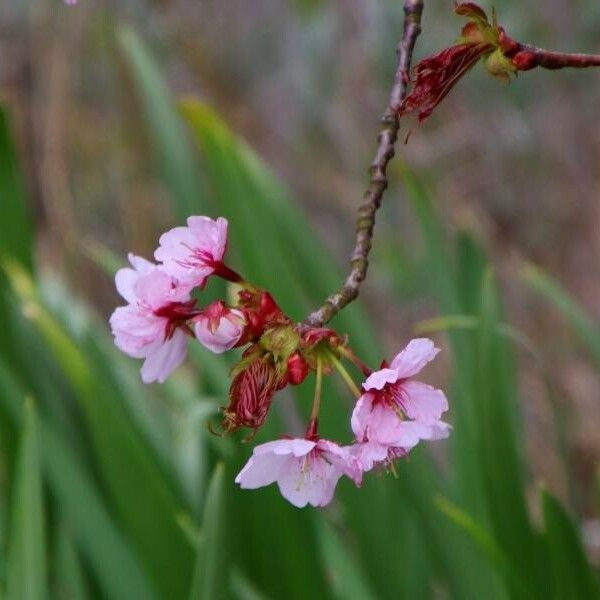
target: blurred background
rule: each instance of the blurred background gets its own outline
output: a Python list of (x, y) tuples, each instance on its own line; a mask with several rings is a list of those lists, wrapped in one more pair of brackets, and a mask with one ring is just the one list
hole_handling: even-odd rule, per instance
[[(168, 385), (139, 385), (136, 362), (113, 351), (106, 320), (119, 301), (112, 278), (129, 250), (150, 257), (161, 232), (193, 214), (225, 215), (231, 220), (231, 262), (260, 285), (273, 290), (285, 311), (298, 320), (340, 284), (353, 243), (354, 213), (363, 193), (394, 68), (394, 50), (403, 24), (400, 0), (228, 0), (82, 0), (72, 8), (57, 0), (4, 0), (0, 5), (0, 171), (3, 338), (0, 351), (2, 517), (0, 581), (9, 598), (165, 597), (333, 598), (588, 598), (598, 593), (594, 570), (600, 563), (597, 466), (600, 455), (600, 179), (599, 72), (529, 72), (503, 86), (477, 66), (425, 124), (403, 122), (398, 156), (378, 222), (370, 272), (359, 302), (333, 322), (373, 365), (393, 356), (414, 334), (428, 334), (444, 348), (442, 361), (428, 370), (429, 382), (450, 389), (452, 440), (421, 450), (393, 476), (369, 477), (361, 491), (342, 486), (337, 504), (321, 513), (291, 509), (273, 489), (240, 493), (231, 480), (251, 447), (207, 435), (205, 420), (227, 401), (227, 364), (198, 348)], [(513, 38), (557, 50), (600, 52), (600, 5), (592, 0), (500, 1), (495, 3), (500, 22)], [(452, 44), (462, 26), (449, 1), (427, 0), (416, 59)], [(294, 405), (305, 411), (309, 388), (281, 401), (257, 443), (299, 427)], [(348, 438), (349, 399), (331, 384), (331, 435)], [(224, 292), (215, 285), (207, 293), (216, 297)]]

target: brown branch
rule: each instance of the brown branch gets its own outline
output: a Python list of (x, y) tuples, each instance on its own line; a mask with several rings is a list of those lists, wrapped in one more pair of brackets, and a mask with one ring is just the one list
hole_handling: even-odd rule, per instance
[(388, 185), (387, 168), (390, 161), (394, 156), (399, 127), (398, 109), (406, 96), (413, 51), (417, 38), (421, 31), (421, 17), (423, 9), (423, 0), (405, 0), (404, 5), (405, 18), (402, 38), (397, 47), (397, 65), (388, 105), (382, 118), (382, 128), (378, 136), (378, 148), (370, 169), (370, 183), (365, 193), (363, 202), (357, 211), (356, 230), (356, 244), (350, 260), (350, 271), (341, 289), (328, 297), (323, 305), (309, 315), (303, 323), (308, 326), (320, 327), (331, 320), (338, 312), (358, 296), (360, 286), (366, 276), (368, 268), (368, 257), (372, 244), (372, 239), (375, 222), (375, 215), (381, 204), (383, 195)]

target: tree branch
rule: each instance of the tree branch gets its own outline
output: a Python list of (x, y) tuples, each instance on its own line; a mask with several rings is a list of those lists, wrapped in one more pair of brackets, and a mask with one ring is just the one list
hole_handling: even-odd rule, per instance
[(518, 49), (512, 58), (513, 61), (519, 70), (527, 70), (539, 67), (552, 70), (566, 68), (581, 68), (596, 67), (600, 66), (600, 55), (568, 53), (545, 50), (529, 44), (521, 43), (516, 43)]
[(381, 204), (383, 195), (388, 185), (387, 168), (390, 161), (394, 156), (399, 127), (398, 109), (406, 96), (413, 51), (417, 38), (421, 31), (421, 17), (423, 9), (423, 0), (405, 0), (404, 5), (405, 18), (402, 38), (397, 47), (397, 65), (388, 105), (382, 118), (382, 128), (378, 136), (378, 148), (370, 168), (370, 183), (364, 195), (364, 199), (357, 212), (356, 229), (356, 244), (350, 260), (350, 271), (341, 289), (329, 296), (321, 307), (311, 313), (303, 323), (308, 326), (320, 327), (331, 320), (338, 312), (358, 296), (360, 286), (366, 276), (368, 268), (368, 257), (372, 244), (372, 239), (375, 222), (375, 215)]

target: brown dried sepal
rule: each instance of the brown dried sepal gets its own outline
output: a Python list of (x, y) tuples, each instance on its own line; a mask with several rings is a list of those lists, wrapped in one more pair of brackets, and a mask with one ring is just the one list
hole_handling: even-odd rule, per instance
[(493, 45), (483, 42), (470, 42), (453, 46), (423, 60), (417, 64), (413, 72), (413, 88), (400, 107), (399, 111), (400, 115), (417, 113), (419, 122), (423, 121), (429, 117), (433, 111), (448, 94), (458, 82), (481, 58), (491, 53), (494, 49)]
[(274, 394), (287, 385), (287, 374), (276, 367), (272, 357), (268, 355), (256, 356), (235, 375), (230, 388), (230, 402), (223, 410), (223, 417), (221, 425), (224, 432), (229, 433), (243, 427), (250, 428), (256, 430), (263, 425), (271, 405)]

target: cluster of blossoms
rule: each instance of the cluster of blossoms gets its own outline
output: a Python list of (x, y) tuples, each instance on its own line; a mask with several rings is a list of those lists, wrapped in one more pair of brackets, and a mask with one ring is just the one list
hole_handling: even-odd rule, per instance
[[(379, 466), (393, 468), (394, 461), (406, 455), (419, 441), (446, 438), (450, 427), (440, 419), (449, 406), (443, 392), (412, 378), (440, 352), (429, 339), (414, 339), (388, 364), (384, 361), (378, 370), (372, 371), (357, 358), (345, 339), (332, 330), (293, 323), (283, 312), (269, 293), (249, 283), (223, 262), (227, 246), (227, 219), (195, 216), (188, 219), (186, 227), (177, 227), (162, 235), (154, 255), (157, 264), (133, 255), (128, 256), (132, 267), (119, 270), (116, 275), (116, 288), (128, 304), (115, 309), (110, 321), (116, 345), (129, 356), (145, 359), (140, 373), (144, 382), (163, 382), (185, 360), (188, 338), (194, 338), (212, 352), (221, 353), (236, 348), (242, 349), (241, 358), (232, 370), (229, 403), (223, 410), (221, 429), (226, 433), (245, 427), (255, 431), (264, 423), (276, 392), (288, 386), (301, 384), (311, 371), (315, 371), (315, 392), (312, 410), (304, 438), (285, 437), (258, 446), (235, 480), (242, 488), (253, 489), (277, 482), (283, 496), (296, 506), (324, 506), (331, 501), (338, 480), (345, 475), (358, 486), (362, 483), (363, 474)], [(346, 447), (319, 437), (318, 428), (322, 378), (335, 371), (339, 373), (357, 398), (350, 422), (355, 441)], [(210, 276), (217, 276), (237, 285), (237, 302), (233, 307), (219, 300), (201, 308), (192, 293), (202, 290)], [(365, 378), (360, 391), (342, 362), (351, 361)]]

